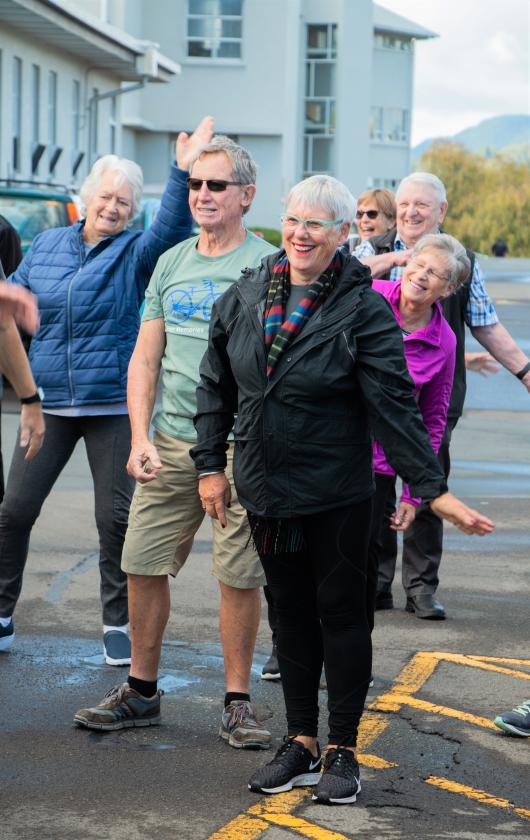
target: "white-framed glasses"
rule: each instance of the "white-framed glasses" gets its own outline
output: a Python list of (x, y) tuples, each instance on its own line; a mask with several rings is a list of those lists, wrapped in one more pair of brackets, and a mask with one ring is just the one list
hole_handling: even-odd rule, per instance
[(339, 219), (330, 220), (314, 218), (303, 219), (293, 214), (283, 214), (280, 218), (282, 226), (288, 230), (293, 230), (301, 224), (307, 232), (314, 235), (324, 234), (327, 228), (341, 224), (343, 220)]
[(414, 265), (431, 280), (435, 279), (445, 283), (449, 282), (451, 278), (439, 274), (430, 267), (425, 264), (420, 258), (412, 258), (409, 263)]

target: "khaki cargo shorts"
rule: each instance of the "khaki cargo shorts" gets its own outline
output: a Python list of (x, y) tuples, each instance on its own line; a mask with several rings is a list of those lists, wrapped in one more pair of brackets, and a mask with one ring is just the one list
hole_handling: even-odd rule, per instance
[[(198, 493), (196, 468), (189, 454), (191, 444), (155, 430), (153, 439), (164, 468), (155, 480), (144, 485), (137, 484), (131, 506), (127, 531), (122, 556), (122, 568), (124, 572), (139, 575), (177, 575), (189, 556), (195, 535), (205, 516)], [(232, 474), (233, 447), (229, 448), (226, 474), (232, 489), (231, 507), (226, 511), (227, 525), (223, 530), (218, 521), (213, 519), (213, 559), (212, 574), (222, 582), (235, 588), (248, 589), (259, 587), (265, 584), (264, 573), (258, 556), (249, 542), (250, 531), (246, 513), (237, 500)]]

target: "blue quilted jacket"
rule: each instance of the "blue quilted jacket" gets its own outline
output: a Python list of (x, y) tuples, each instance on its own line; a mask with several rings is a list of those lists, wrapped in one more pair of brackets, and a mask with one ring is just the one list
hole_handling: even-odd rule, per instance
[(101, 241), (85, 256), (82, 220), (70, 227), (50, 229), (35, 238), (25, 258), (8, 280), (24, 286), (37, 296), (41, 321), (40, 329), (31, 341), (30, 362), (37, 383), (44, 391), (44, 407), (57, 407), (125, 402), (128, 364), (134, 347), (140, 323), (139, 312), (145, 290), (159, 256), (168, 249), (189, 236), (192, 221), (188, 206), (187, 173), (173, 165), (158, 215), (151, 228), (144, 232), (126, 231)]

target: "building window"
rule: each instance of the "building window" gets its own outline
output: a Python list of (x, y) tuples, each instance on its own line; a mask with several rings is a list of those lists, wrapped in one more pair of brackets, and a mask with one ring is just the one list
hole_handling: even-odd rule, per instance
[(243, 0), (188, 0), (187, 36), (188, 50), (188, 56), (196, 58), (231, 59), (241, 59), (242, 29), (242, 10)]
[(398, 186), (399, 186), (400, 180), (399, 178), (374, 178), (372, 182), (374, 188), (384, 188), (389, 189), (394, 192), (396, 191)]
[(305, 73), (304, 122), (304, 161), (303, 165), (304, 177), (317, 173), (331, 173), (333, 169), (334, 138), (336, 127), (336, 90), (337, 26), (333, 24), (307, 25)]
[(21, 141), (22, 119), (22, 60), (18, 57), (14, 57), (12, 69), (12, 164), (14, 172), (20, 172), (21, 164)]
[(32, 67), (32, 82), (31, 80), (32, 96), (31, 106), (32, 112), (32, 119), (31, 138), (34, 144), (39, 143), (40, 133), (40, 66), (33, 64)]
[(54, 71), (50, 71), (48, 78), (48, 142), (50, 146), (55, 146), (57, 139), (57, 73)]
[(110, 101), (110, 154), (116, 154), (117, 136), (117, 101), (116, 97), (112, 97)]
[(395, 108), (372, 107), (370, 118), (370, 140), (374, 143), (383, 143), (387, 144), (398, 143), (400, 144), (409, 142), (410, 129), (409, 124), (409, 111), (405, 109)]
[(374, 36), (374, 47), (380, 49), (409, 52), (413, 51), (414, 39), (404, 37), (397, 35), (393, 35), (381, 33), (376, 33)]
[(81, 107), (81, 88), (79, 80), (73, 80), (72, 85), (72, 121), (71, 125), (72, 129), (72, 147), (74, 154), (79, 150), (80, 146)]

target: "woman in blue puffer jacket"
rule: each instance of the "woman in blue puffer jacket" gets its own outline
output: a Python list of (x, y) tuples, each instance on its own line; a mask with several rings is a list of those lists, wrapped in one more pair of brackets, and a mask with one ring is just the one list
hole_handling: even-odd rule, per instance
[(97, 161), (79, 192), (86, 208), (85, 219), (67, 228), (50, 229), (37, 236), (21, 265), (8, 279), (29, 289), (38, 297), (41, 325), (31, 344), (30, 362), (39, 390), (30, 400), (42, 399), (46, 420), (46, 437), (38, 458), (27, 462), (17, 441), (0, 514), (0, 650), (9, 650), (14, 639), (13, 613), (20, 594), (31, 530), (44, 502), (80, 437), (84, 440), (95, 489), (95, 515), (99, 538), (103, 634), (106, 662), (111, 665), (130, 664), (126, 576), (120, 569), (122, 547), (134, 483), (125, 470), (130, 448), (130, 430), (126, 399), (127, 370), (139, 327), (139, 309), (152, 272), (161, 254), (190, 235), (192, 221), (188, 206), (188, 161), (199, 146), (210, 141), (214, 120), (207, 116), (190, 137), (182, 132), (176, 141), (176, 157), (156, 220), (147, 232), (130, 232), (126, 227), (139, 210), (143, 181), (141, 169), (134, 162), (108, 155)]

